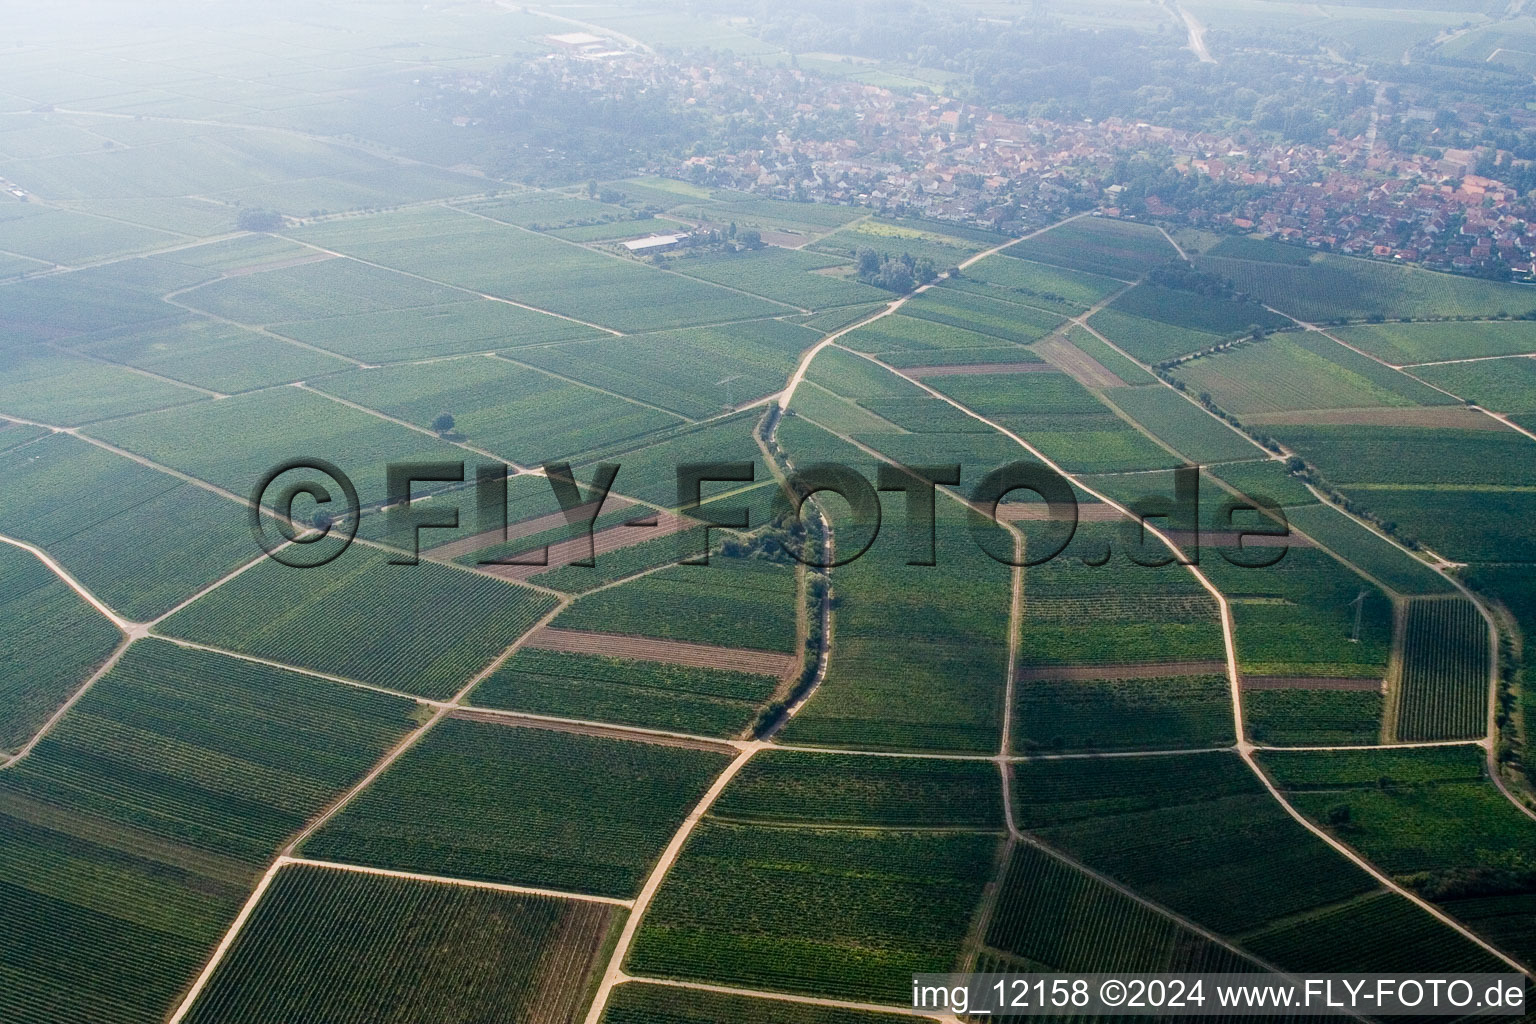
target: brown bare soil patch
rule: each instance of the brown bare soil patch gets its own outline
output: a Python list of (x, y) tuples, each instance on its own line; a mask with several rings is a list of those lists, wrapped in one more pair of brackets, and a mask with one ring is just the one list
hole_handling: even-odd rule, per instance
[(1019, 668), (1016, 677), (1019, 681), (1037, 680), (1100, 681), (1130, 680), (1146, 678), (1203, 675), (1224, 675), (1228, 669), (1224, 661), (1184, 661), (1160, 663), (1129, 663), (1083, 666), (1023, 666)]
[[(590, 555), (597, 557), (639, 543), (672, 535), (697, 524), (697, 520), (668, 513), (655, 513), (651, 519), (652, 525), (625, 523), (597, 532), (592, 536), (590, 547), (586, 536), (575, 537), (549, 545), (546, 563), (534, 565), (514, 564), (476, 566), (479, 571), (505, 579), (524, 580), (586, 558)], [(534, 558), (539, 552), (529, 552), (520, 557)]]
[(905, 369), (903, 373), (911, 376), (924, 377), (1005, 374), (1043, 372), (1059, 372), (1056, 367), (1044, 362), (1026, 362), (1022, 363), (997, 363), (931, 366)]
[(1071, 375), (1086, 386), (1092, 388), (1107, 388), (1125, 386), (1126, 382), (1103, 365), (1059, 335), (1054, 335), (1035, 344), (1032, 348), (1050, 363)]
[[(555, 512), (546, 515), (509, 524), (505, 533), (498, 529), (451, 541), (425, 550), (435, 558), (450, 560), (491, 546), (544, 532), (566, 524), (564, 512)], [(604, 504), (603, 511), (620, 510), (634, 503), (612, 495)]]
[(1463, 406), (1399, 407), (1291, 411), (1248, 415), (1243, 418), (1246, 423), (1257, 425), (1353, 425), (1421, 427), (1485, 430), (1503, 430), (1507, 428), (1491, 417)]
[(674, 664), (692, 667), (751, 673), (782, 678), (787, 674), (798, 670), (801, 665), (794, 655), (737, 648), (729, 648), (667, 640), (544, 627), (528, 638), (525, 646), (552, 651)]
[(634, 730), (592, 722), (560, 721), (520, 716), (515, 713), (501, 713), (468, 707), (450, 711), (449, 717), (488, 724), (522, 728), (535, 728), (564, 733), (628, 740), (640, 740), (661, 745), (719, 753), (732, 753), (735, 749), (723, 742), (712, 742), (703, 738), (695, 739), (679, 736), (652, 735), (641, 736)]
[[(1002, 522), (1041, 521), (1050, 518), (1048, 505), (1038, 502), (1005, 503), (998, 506), (997, 517)], [(1095, 502), (1078, 505), (1078, 521), (1083, 522), (1110, 522), (1130, 519), (1110, 504)]]
[(1342, 678), (1338, 677), (1320, 678), (1273, 676), (1245, 676), (1242, 680), (1242, 690), (1268, 690), (1299, 689), (1380, 692), (1385, 688), (1382, 680), (1369, 678)]

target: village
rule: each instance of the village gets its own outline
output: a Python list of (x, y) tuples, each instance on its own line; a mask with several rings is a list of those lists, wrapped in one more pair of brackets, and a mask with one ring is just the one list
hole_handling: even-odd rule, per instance
[[(708, 185), (790, 200), (855, 205), (1010, 231), (1033, 228), (1061, 214), (1089, 209), (1126, 219), (1152, 218), (1220, 231), (1253, 233), (1318, 249), (1498, 278), (1536, 276), (1536, 203), (1493, 175), (1527, 164), (1502, 150), (1448, 148), (1407, 153), (1396, 151), (1385, 125), (1432, 120), (1436, 112), (1387, 98), (1390, 90), (1377, 87), (1366, 131), (1348, 136), (1333, 128), (1324, 144), (1296, 145), (1252, 128), (1217, 135), (1107, 117), (1094, 123), (1011, 117), (932, 91), (904, 91), (744, 60), (672, 60), (626, 50), (597, 35), (560, 36), (538, 73), (607, 97), (662, 89), (687, 108), (715, 113), (733, 123), (721, 146), (704, 147), (644, 169)], [(1181, 181), (1174, 188), (1122, 179), (1126, 162), (1151, 155)], [(494, 93), (497, 84), (471, 74), (455, 85), (472, 94)], [(1341, 76), (1342, 87), (1370, 86), (1361, 76)]]

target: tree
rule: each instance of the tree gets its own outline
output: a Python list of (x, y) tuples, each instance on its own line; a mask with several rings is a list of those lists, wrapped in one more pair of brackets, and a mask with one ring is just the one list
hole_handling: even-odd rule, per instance
[(240, 230), (262, 232), (274, 231), (283, 225), (283, 218), (281, 214), (275, 211), (261, 208), (248, 208), (240, 211), (237, 218), (237, 225)]
[(439, 414), (432, 422), (432, 429), (441, 434), (447, 434), (454, 430), (456, 423), (455, 419), (453, 415), (445, 411)]
[(760, 249), (763, 245), (760, 229), (752, 228), (742, 229), (738, 234), (737, 239), (746, 249)]

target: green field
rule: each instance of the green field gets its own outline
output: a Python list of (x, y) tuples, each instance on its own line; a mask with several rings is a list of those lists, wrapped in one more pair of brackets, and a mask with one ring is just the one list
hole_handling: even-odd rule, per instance
[(1502, 358), (1416, 367), (1412, 371), (1414, 376), (1492, 411), (1508, 414), (1536, 414), (1536, 358)]
[(738, 405), (783, 388), (800, 352), (817, 342), (820, 333), (776, 319), (561, 345), (542, 346), (508, 352), (506, 357), (594, 387), (695, 419), (718, 415), (729, 404)]
[(675, 565), (576, 601), (551, 624), (559, 628), (578, 629), (730, 647), (789, 652), (794, 647), (796, 580), (791, 565), (753, 557), (733, 558), (714, 555), (708, 565)]
[(570, 718), (606, 721), (622, 724), (707, 735), (734, 736), (747, 728), (778, 687), (778, 680), (771, 676), (589, 655), (561, 653), (524, 647), (473, 691), (472, 700), (476, 705)]
[(1147, 364), (1154, 365), (1220, 344), (1224, 339), (1220, 336), (1125, 313), (1112, 307), (1100, 310), (1087, 321), (1091, 327), (1127, 353)]
[(1399, 698), (1397, 732), (1403, 740), (1437, 740), (1481, 737), (1487, 730), (1490, 645), (1488, 627), (1474, 604), (1463, 599), (1415, 600), (1408, 607), (1404, 641), (1402, 677)]
[(1299, 410), (1450, 405), (1454, 400), (1351, 350), (1316, 332), (1275, 336), (1225, 352), (1196, 359), (1177, 367), (1173, 372), (1193, 390), (1209, 392), (1221, 408), (1238, 415), (1294, 412)]
[(1128, 385), (1139, 385), (1155, 383), (1156, 378), (1113, 347), (1085, 328), (1075, 324), (1068, 328), (1066, 337), (1069, 342), (1099, 363)]
[(1251, 964), (1125, 894), (1025, 843), (1014, 849), (985, 938), (986, 945), (1020, 961), (1013, 969), (1038, 968), (1067, 971), (1144, 972), (1191, 970), (1249, 969)]
[(1462, 562), (1524, 562), (1536, 560), (1536, 538), (1528, 528), (1536, 509), (1536, 490), (1473, 485), (1462, 488), (1442, 485), (1418, 487), (1346, 485), (1342, 490), (1349, 499), (1443, 557)]
[(0, 751), (13, 751), (22, 746), (77, 687), (84, 683), (95, 667), (104, 662), (121, 639), (116, 629), (29, 552), (0, 544), (0, 576), (6, 580), (5, 594), (0, 599), (0, 650), (6, 655), (0, 663)]
[(354, 547), (321, 568), (292, 568), (267, 559), (167, 620), (161, 628), (167, 635), (438, 699), (448, 699), (555, 605), (554, 599), (515, 584), (424, 561), (416, 565), (393, 565), (376, 549)]
[[(1069, 546), (1056, 559), (1025, 569), (1023, 618), (1019, 662), (1023, 667), (1146, 664), (1189, 661), (1220, 661), (1223, 657), (1219, 608), (1188, 570), (1176, 564), (1157, 566), (1132, 563), (1131, 552), (1144, 561), (1166, 557), (1166, 548), (1151, 540), (1144, 551), (1131, 547), (1137, 531), (1133, 520), (1118, 522), (1081, 522)], [(1103, 720), (1106, 728), (1093, 738), (1105, 746), (1136, 745), (1119, 739), (1109, 720)], [(1207, 706), (1208, 694), (1186, 709), (1196, 722), (1202, 720), (1201, 705)], [(1038, 523), (1027, 526), (1052, 548), (1060, 539), (1047, 540)], [(1167, 724), (1176, 731), (1193, 727), (1193, 721), (1176, 727), (1177, 715)], [(1031, 734), (1033, 739), (1049, 741), (1055, 734)], [(1149, 668), (1145, 673), (1156, 678), (1157, 672)]]
[(690, 326), (793, 312), (793, 308), (660, 270), (626, 258), (595, 252), (573, 243), (441, 209), (425, 209), (312, 226), (294, 234), (302, 240), (444, 284), (515, 301), (543, 310), (626, 332)]
[(1290, 321), (1266, 309), (1260, 303), (1207, 296), (1192, 291), (1142, 283), (1116, 298), (1108, 307), (1122, 314), (1220, 337), (1226, 337), (1249, 332), (1255, 327), (1272, 330), (1289, 326)]
[(613, 989), (601, 1024), (903, 1024), (915, 1019), (911, 1017), (850, 1010), (782, 1001), (764, 997), (752, 997), (629, 982)]
[(382, 363), (536, 345), (606, 336), (595, 328), (502, 302), (462, 295), (458, 302), (288, 322), (277, 325), (273, 332), (353, 359)]
[(999, 291), (995, 297), (1041, 308), (1078, 314), (1097, 304), (1124, 287), (1123, 282), (1094, 274), (1078, 272), (1010, 256), (1006, 253), (983, 260), (964, 271), (962, 280), (979, 282)]
[(861, 326), (840, 339), (840, 343), (857, 351), (871, 354), (894, 364), (893, 357), (899, 358), (904, 365), (915, 366), (951, 363), (1036, 362), (1039, 358), (1012, 342), (973, 330), (897, 313)]
[(1203, 464), (1252, 459), (1260, 454), (1259, 449), (1245, 437), (1171, 389), (1157, 388), (1113, 388), (1105, 392), (1105, 397), (1144, 428), (1192, 462)]
[(1305, 507), (1287, 508), (1287, 516), (1295, 527), (1364, 572), (1402, 594), (1429, 594), (1450, 592), (1453, 588), (1450, 583), (1422, 562), (1338, 510), (1319, 503)]
[(1531, 309), (1536, 296), (1519, 286), (1345, 256), (1317, 253), (1305, 264), (1226, 257), (1218, 246), (1211, 254), (1195, 259), (1200, 268), (1232, 280), (1238, 288), (1304, 321), (1358, 320), (1373, 316), (1428, 318), (1464, 316), (1491, 316), (1499, 312), (1519, 314)]
[(73, 426), (206, 400), (202, 392), (132, 372), (125, 368), (41, 346), (17, 346), (0, 349), (0, 412), (63, 427)]
[(137, 643), (28, 757), (0, 775), (0, 913), (13, 948), (27, 955), (10, 959), (10, 980), (0, 991), (0, 1015), (27, 1024), (77, 1020), (129, 1024), (165, 1018), (223, 934), (276, 848), (358, 778), (410, 727), (408, 702), (158, 642)]
[(712, 817), (740, 823), (796, 822), (825, 825), (901, 828), (964, 828), (1000, 831), (1003, 825), (1000, 776), (994, 765), (983, 762), (768, 750), (754, 757), (734, 778), (711, 809)]
[(246, 510), (236, 503), (71, 436), (55, 434), (0, 454), (0, 468), (10, 485), (0, 492), (0, 532), (43, 548), (108, 605), (127, 618), (142, 620), (152, 619), (260, 553), (249, 533)]
[(300, 865), (281, 870), (185, 1020), (210, 1024), (256, 1024), (281, 1019), (356, 1024), (405, 1024), (427, 1018), (444, 1024), (525, 1018), (567, 1024), (580, 1021), (589, 981), (600, 970), (599, 957), (625, 912), (608, 905), (337, 871)]
[(1497, 321), (1493, 322), (1450, 322), (1359, 324), (1341, 328), (1336, 332), (1341, 339), (1388, 362), (1399, 365), (1445, 360), (1478, 358), (1536, 352), (1536, 325), (1529, 321)]
[[(889, 532), (853, 564), (833, 570), (835, 642), (825, 679), (815, 698), (783, 730), (787, 742), (864, 748), (994, 752), (998, 744), (1008, 654), (1006, 645), (1011, 573), (981, 551), (966, 532), (966, 516), (955, 502), (939, 498), (935, 521), (937, 565), (908, 566), (908, 547)], [(987, 531), (1005, 553), (1012, 545), (998, 528)]]
[(1511, 430), (1468, 430), (1421, 427), (1295, 425), (1273, 428), (1282, 441), (1318, 467), (1325, 479), (1336, 484), (1452, 485), (1479, 484), (1536, 487), (1536, 462), (1527, 458), (1531, 440)]
[(332, 374), (350, 367), (344, 360), (239, 327), (199, 317), (188, 317), (170, 324), (95, 337), (75, 348), (79, 352), (220, 392), (231, 393)]
[(910, 974), (920, 971), (944, 972), (957, 968), (963, 941), (984, 886), (993, 873), (1000, 840), (997, 836), (927, 831), (884, 831), (728, 824), (706, 821), (693, 833), (648, 910), (625, 965), (628, 972), (654, 976), (687, 978), (740, 987), (812, 993), (895, 1005), (910, 998)]
[(1250, 689), (1243, 692), (1244, 715), (1249, 737), (1256, 742), (1274, 745), (1345, 745), (1378, 743), (1381, 737), (1384, 700), (1379, 691), (1341, 690), (1297, 687), (1280, 689)]
[(324, 392), (429, 430), (436, 416), (447, 410), (455, 418), (454, 431), (472, 444), (524, 466), (567, 459), (591, 450), (629, 442), (682, 422), (679, 417), (497, 358), (470, 358), (360, 370), (327, 378), (314, 386)]
[(1315, 548), (1294, 547), (1276, 564), (1259, 569), (1229, 564), (1224, 558), (1202, 558), (1202, 569), (1230, 601), (1240, 667), (1245, 674), (1292, 677), (1384, 679), (1392, 640), (1392, 608), (1386, 595), (1326, 553)]
[(1234, 729), (1228, 680), (1219, 674), (1118, 680), (1020, 680), (1015, 689), (1014, 742), (1021, 751), (1148, 749), (1210, 746), (1232, 742)]
[(949, 224), (875, 217), (870, 217), (852, 223), (819, 239), (806, 248), (813, 250), (851, 258), (860, 249), (868, 248), (884, 254), (897, 255), (909, 252), (915, 259), (930, 258), (940, 270), (956, 265), (993, 243), (950, 234), (955, 228)]
[(1375, 889), (1375, 883), (1289, 817), (1236, 755), (1226, 752), (1175, 756), (1025, 762), (1016, 766), (1014, 792), (1020, 826), (1144, 895), (1220, 933), (1244, 933), (1294, 914), (1316, 910)]
[(668, 268), (685, 275), (771, 300), (810, 310), (878, 301), (886, 296), (880, 289), (858, 282), (851, 272), (855, 269), (843, 257), (812, 252), (765, 247), (761, 249), (722, 255), (687, 256), (669, 261)]
[(904, 315), (977, 332), (1020, 344), (1027, 344), (1045, 337), (1064, 322), (1064, 314), (1043, 311), (942, 284), (937, 287), (921, 293), (901, 307)]
[(1208, 469), (1208, 475), (1230, 486), (1250, 498), (1265, 498), (1288, 509), (1298, 506), (1317, 504), (1318, 499), (1307, 490), (1303, 482), (1289, 473), (1283, 463), (1270, 459), (1259, 461), (1225, 464)]
[(265, 473), (294, 459), (316, 456), (330, 461), (353, 479), (364, 506), (383, 502), (386, 496), (386, 465), (397, 462), (462, 462), (466, 453), (433, 436), (423, 434), (304, 389), (279, 388), (157, 413), (150, 413), (95, 425), (90, 435), (247, 498)]
[(1135, 279), (1154, 267), (1177, 257), (1177, 252), (1158, 230), (1147, 225), (1107, 219), (1084, 218), (1072, 221), (1010, 247), (1009, 254), (1069, 269), (1100, 274), (1128, 281)]
[(1519, 813), (1488, 781), (1485, 754), (1474, 745), (1454, 748), (1356, 752), (1264, 753), (1263, 763), (1302, 811), (1392, 875), (1520, 958), (1536, 950), (1536, 927), (1522, 911), (1536, 896), (1531, 876), (1536, 824)]
[(726, 754), (452, 718), (439, 723), (354, 801), (303, 844), (302, 853), (315, 859), (617, 897), (634, 897), (662, 847), (728, 760)]

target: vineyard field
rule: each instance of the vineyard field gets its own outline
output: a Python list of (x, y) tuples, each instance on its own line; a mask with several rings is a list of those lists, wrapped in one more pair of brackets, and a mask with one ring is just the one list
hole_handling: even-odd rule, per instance
[(740, 672), (523, 648), (474, 690), (471, 700), (480, 706), (706, 735), (733, 736), (748, 728), (760, 708), (772, 698), (779, 681), (773, 677)]
[(1299, 479), (1289, 474), (1283, 463), (1270, 459), (1259, 461), (1229, 464), (1209, 468), (1209, 474), (1250, 497), (1264, 497), (1288, 509), (1297, 506), (1316, 504), (1318, 500)]
[(794, 822), (824, 825), (906, 828), (961, 828), (1001, 831), (1003, 824), (1000, 778), (995, 766), (983, 761), (955, 761), (767, 750), (753, 758), (731, 782), (710, 810), (712, 817), (738, 822)]
[(600, 954), (625, 912), (609, 905), (361, 874), (300, 865), (282, 868), (186, 1018), (189, 1024), (258, 1024), (281, 1019), (346, 1024), (407, 1024), (427, 1019), (444, 1024), (513, 1019), (569, 1024), (579, 1021)]
[(1185, 970), (1219, 970), (1213, 960), (1229, 960), (1227, 969), (1244, 970), (1253, 966), (1162, 914), (1027, 843), (1015, 846), (985, 938), (986, 945), (1043, 969), (1082, 972), (1155, 972)]
[(1243, 693), (1244, 715), (1249, 737), (1253, 742), (1277, 745), (1329, 745), (1374, 744), (1380, 740), (1384, 700), (1380, 692), (1306, 688), (1248, 690)]
[(1536, 358), (1504, 358), (1463, 363), (1452, 363), (1430, 366), (1415, 367), (1410, 371), (1420, 379), (1480, 405), (1487, 409), (1506, 414), (1536, 414)]
[(77, 687), (84, 683), (94, 668), (105, 661), (121, 639), (119, 632), (29, 552), (0, 544), (0, 579), (7, 581), (0, 602), (0, 690), (0, 751), (13, 751), (22, 746)]
[[(773, 320), (680, 331), (664, 332), (575, 344), (530, 348), (508, 353), (509, 358), (585, 384), (694, 419), (717, 415), (728, 405), (755, 400), (780, 388), (794, 366), (797, 354), (818, 341), (819, 333), (789, 323)], [(729, 388), (716, 382), (730, 379)]]
[(811, 251), (828, 253), (852, 259), (860, 249), (870, 249), (893, 256), (908, 252), (916, 259), (929, 258), (941, 270), (958, 264), (991, 244), (946, 234), (951, 225), (871, 217), (848, 225), (821, 238), (807, 247)]
[(965, 271), (965, 278), (983, 282), (1007, 293), (998, 297), (1005, 299), (1073, 313), (1081, 313), (1124, 287), (1121, 281), (1095, 274), (1074, 271), (1012, 256), (1006, 252), (977, 263)]
[(1174, 325), (1123, 312), (1110, 306), (1094, 314), (1087, 322), (1089, 326), (1135, 358), (1147, 364), (1155, 364), (1183, 356), (1220, 344), (1224, 340), (1221, 336)]
[(319, 455), (352, 476), (364, 507), (385, 501), (386, 465), (392, 462), (432, 461), (461, 462), (465, 453), (437, 438), (423, 435), (307, 390), (280, 388), (107, 422), (91, 427), (90, 435), (247, 498), (266, 472), (295, 458)]
[(794, 311), (792, 307), (745, 295), (630, 260), (594, 252), (576, 244), (475, 218), (462, 212), (429, 209), (378, 216), (358, 226), (344, 222), (314, 225), (295, 232), (296, 237), (384, 266), (613, 329), (628, 332), (681, 327), (775, 315)]
[(1336, 426), (1294, 426), (1275, 428), (1281, 440), (1319, 468), (1323, 476), (1337, 486), (1352, 483), (1432, 486), (1478, 484), (1536, 487), (1536, 461), (1525, 458), (1531, 440), (1511, 430), (1463, 430), (1420, 427)]
[[(789, 722), (783, 733), (786, 742), (883, 749), (979, 752), (997, 749), (1007, 662), (1006, 628), (1010, 598), (1010, 571), (983, 553), (966, 533), (966, 515), (955, 502), (940, 499), (935, 518), (937, 565), (907, 566), (908, 547), (886, 536), (852, 564), (834, 570), (836, 640), (825, 678), (814, 700)], [(986, 531), (1006, 551), (1012, 547), (1000, 528)]]
[(630, 981), (614, 989), (601, 1024), (908, 1024), (918, 1018), (781, 1001), (773, 999), (677, 988)]
[(886, 361), (897, 355), (923, 361), (911, 365), (939, 365), (952, 357), (967, 362), (1035, 362), (1039, 358), (1015, 343), (992, 335), (913, 316), (897, 313), (861, 326), (840, 339), (840, 343), (857, 351), (872, 354)]
[(49, 347), (15, 345), (0, 349), (0, 412), (61, 427), (77, 426), (101, 420), (191, 404), (207, 400), (205, 395), (190, 388), (137, 373), (123, 367), (95, 361)]
[(1317, 253), (1304, 265), (1230, 258), (1216, 254), (1195, 259), (1202, 270), (1233, 280), (1237, 288), (1305, 321), (1358, 320), (1377, 315), (1421, 319), (1462, 316), (1491, 316), (1500, 311), (1520, 314), (1531, 307), (1531, 299), (1521, 286), (1337, 255)]
[(1321, 335), (1308, 333), (1274, 336), (1220, 353), (1204, 356), (1177, 366), (1172, 372), (1194, 392), (1208, 392), (1219, 407), (1239, 417), (1251, 414), (1300, 412), (1308, 410), (1452, 404), (1453, 400), (1401, 373), (1389, 369)]
[(513, 349), (550, 343), (604, 337), (597, 329), (507, 303), (460, 294), (450, 303), (281, 323), (273, 332), (354, 359), (380, 364), (448, 355)]
[(150, 851), (160, 844), (175, 844), (256, 865), (262, 863), (289, 836), (371, 766), (410, 726), (410, 701), (315, 680), (297, 674), (157, 641), (136, 644), (24, 760), (7, 772), (5, 792), (94, 820), (107, 829), (140, 835)]
[(1105, 680), (1067, 680), (1025, 679), (1015, 685), (1014, 747), (1022, 752), (1069, 750), (1151, 749), (1212, 746), (1233, 741), (1231, 699), (1226, 678), (1218, 675)]
[(1340, 328), (1336, 333), (1350, 344), (1395, 365), (1402, 365), (1452, 359), (1468, 359), (1536, 352), (1536, 325), (1529, 321), (1512, 321), (1359, 324)]
[(416, 565), (390, 565), (384, 553), (355, 546), (333, 561), (319, 568), (290, 568), (268, 558), (165, 621), (162, 628), (167, 635), (438, 699), (449, 698), (556, 604), (554, 599), (518, 585), (424, 561)]
[(151, 619), (260, 553), (250, 536), (246, 511), (240, 505), (74, 437), (57, 434), (0, 454), (0, 469), (9, 485), (0, 496), (0, 532), (43, 548), (118, 613), (135, 620)]
[(1347, 486), (1340, 488), (1350, 500), (1387, 522), (1398, 524), (1401, 531), (1448, 560), (1470, 562), (1524, 562), (1536, 560), (1536, 537), (1529, 528), (1536, 513), (1536, 490), (1505, 488), (1495, 485), (1401, 487), (1394, 484), (1386, 487)]
[(1008, 252), (1014, 256), (1027, 258), (1073, 270), (1085, 271), (1130, 281), (1142, 275), (1154, 267), (1177, 257), (1177, 252), (1156, 228), (1130, 222), (1095, 218), (1075, 220), (1013, 245)]
[(1106, 368), (1126, 384), (1134, 386), (1155, 383), (1156, 378), (1119, 351), (1082, 326), (1075, 324), (1068, 329), (1067, 340), (1073, 345)]
[(917, 295), (902, 307), (904, 315), (993, 336), (1006, 341), (1027, 344), (1045, 337), (1062, 324), (1065, 318), (1062, 314), (1048, 312), (941, 285)]
[(435, 417), (449, 409), (455, 420), (454, 431), (476, 446), (525, 466), (570, 459), (588, 451), (634, 441), (682, 422), (682, 418), (500, 359), (472, 357), (357, 371), (330, 377), (313, 385), (321, 391), (429, 430)]
[[(1071, 544), (1059, 556), (1044, 564), (1026, 568), (1019, 665), (1032, 667), (1101, 665), (1222, 660), (1223, 656), (1219, 611), (1214, 601), (1186, 569), (1173, 563), (1159, 567), (1133, 564), (1127, 556), (1127, 531), (1136, 532), (1133, 520), (1080, 523)], [(1100, 743), (1118, 747), (1124, 743), (1114, 735), (1102, 734), (1094, 738)], [(1154, 541), (1148, 555), (1165, 553), (1165, 549)], [(1108, 550), (1109, 562), (1097, 564)]]
[(1247, 332), (1255, 325), (1268, 331), (1288, 326), (1291, 322), (1255, 302), (1243, 302), (1202, 295), (1192, 291), (1165, 287), (1143, 282), (1116, 298), (1109, 307), (1120, 313), (1220, 337), (1225, 337)]
[(795, 642), (796, 579), (791, 565), (754, 558), (732, 558), (713, 554), (708, 565), (675, 565), (579, 599), (554, 621), (555, 627), (667, 639), (718, 646), (790, 652)]
[(190, 315), (181, 321), (98, 336), (76, 347), (76, 351), (116, 363), (121, 363), (200, 387), (230, 394), (330, 374), (350, 368), (346, 361), (237, 326)]
[(1287, 508), (1287, 516), (1294, 526), (1363, 571), (1399, 593), (1407, 595), (1445, 593), (1453, 589), (1450, 583), (1419, 560), (1336, 509), (1319, 504), (1313, 506)]
[(1260, 450), (1243, 435), (1170, 389), (1161, 387), (1150, 388), (1114, 388), (1106, 392), (1106, 398), (1151, 433), (1192, 462), (1202, 464), (1249, 459), (1261, 454)]
[(1415, 600), (1408, 605), (1398, 712), (1398, 736), (1405, 740), (1436, 740), (1480, 737), (1486, 733), (1490, 662), (1489, 628), (1474, 604), (1463, 599)]
[(1291, 915), (1317, 909), (1375, 889), (1374, 882), (1289, 817), (1236, 755), (1224, 752), (1178, 756), (1026, 762), (1015, 766), (1015, 797), (1020, 825), (1114, 879), (1220, 933), (1242, 933)]
[(348, 259), (328, 259), (217, 280), (181, 294), (179, 302), (227, 320), (262, 326), (333, 316), (355, 315), (440, 305), (463, 297), (463, 293), (445, 286)]
[[(793, 306), (813, 310), (876, 301), (885, 297), (880, 289), (858, 282), (851, 273), (853, 266), (842, 257), (805, 251), (767, 247), (758, 250), (732, 254), (682, 258), (671, 262), (669, 268), (675, 272)], [(845, 277), (831, 271), (850, 271)]]
[(305, 842), (301, 852), (315, 859), (624, 898), (634, 896), (666, 842), (729, 759), (724, 753), (451, 718), (439, 723), (398, 760), (379, 779)]
[(1386, 595), (1323, 551), (1313, 548), (1292, 548), (1279, 563), (1263, 568), (1236, 567), (1219, 558), (1202, 559), (1202, 569), (1231, 602), (1239, 664), (1243, 674), (1264, 676), (1384, 678), (1392, 641), (1392, 606)]
[(911, 973), (957, 969), (962, 945), (985, 885), (994, 871), (1001, 841), (997, 836), (959, 833), (798, 828), (738, 825), (707, 821), (696, 829), (650, 906), (625, 965), (631, 973), (895, 1004), (909, 1000)]

